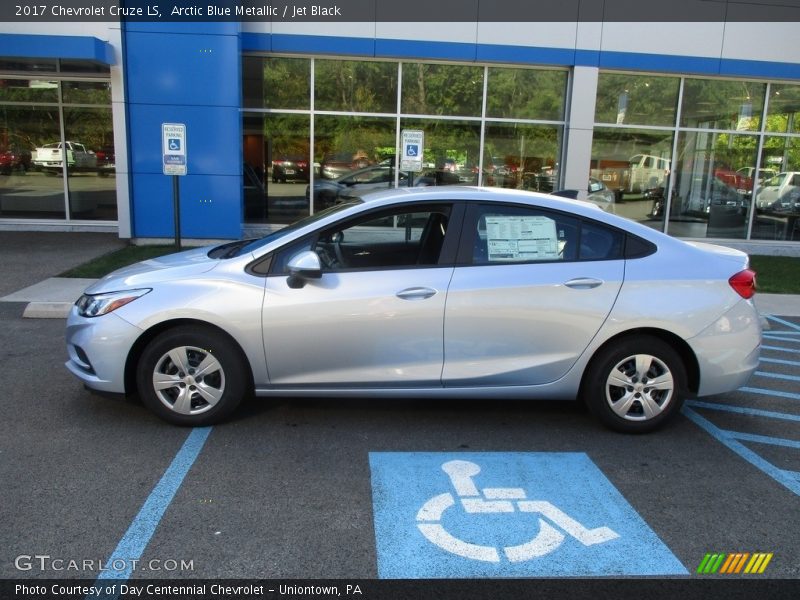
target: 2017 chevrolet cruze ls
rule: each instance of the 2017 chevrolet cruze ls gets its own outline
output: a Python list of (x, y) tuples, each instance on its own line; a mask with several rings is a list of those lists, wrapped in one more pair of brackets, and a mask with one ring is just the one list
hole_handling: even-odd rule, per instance
[(752, 301), (756, 281), (745, 254), (725, 248), (676, 240), (637, 223), (604, 212), (589, 204), (538, 194), (491, 189), (446, 187), (433, 189), (384, 191), (320, 212), (261, 239), (196, 249), (140, 263), (113, 273), (91, 286), (72, 309), (67, 325), (68, 369), (89, 387), (108, 392), (135, 393), (160, 417), (180, 425), (206, 425), (227, 418), (245, 396), (513, 398), (583, 399), (595, 415), (613, 429), (635, 433), (654, 429), (678, 412), (684, 397), (724, 393), (743, 385), (757, 366), (761, 335), (760, 322)]

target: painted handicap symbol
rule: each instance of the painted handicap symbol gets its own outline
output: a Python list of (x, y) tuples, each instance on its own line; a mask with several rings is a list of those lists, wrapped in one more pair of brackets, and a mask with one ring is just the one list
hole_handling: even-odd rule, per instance
[(443, 493), (429, 499), (417, 513), (417, 527), (427, 540), (446, 551), (468, 559), (496, 563), (501, 561), (501, 552), (509, 562), (518, 563), (549, 554), (558, 548), (565, 539), (565, 535), (556, 526), (585, 546), (605, 543), (621, 536), (607, 526), (589, 530), (548, 501), (528, 500), (525, 490), (520, 488), (486, 488), (479, 490), (472, 479), (481, 471), (480, 466), (472, 462), (461, 460), (451, 460), (440, 467), (449, 477), (462, 508), (466, 514), (515, 513), (538, 515), (539, 531), (533, 539), (522, 544), (500, 548), (467, 542), (450, 534), (440, 523), (442, 516), (447, 509), (456, 505), (456, 499), (452, 493)]

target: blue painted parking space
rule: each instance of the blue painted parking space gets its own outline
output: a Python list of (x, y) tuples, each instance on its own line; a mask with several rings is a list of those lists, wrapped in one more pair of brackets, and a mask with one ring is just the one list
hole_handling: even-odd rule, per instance
[[(767, 316), (771, 328), (764, 332), (760, 367), (748, 385), (739, 389), (745, 401), (731, 404), (711, 401), (688, 401), (683, 409), (683, 414), (732, 451), (795, 494), (800, 496), (800, 471), (781, 467), (768, 457), (765, 449), (782, 448), (788, 453), (794, 454), (800, 451), (800, 440), (770, 433), (786, 423), (800, 422), (800, 406), (795, 410), (793, 403), (800, 400), (800, 376), (796, 373), (800, 364), (800, 325), (781, 317)], [(756, 433), (719, 425), (720, 417), (729, 414), (741, 415), (749, 418), (744, 424), (760, 431)], [(771, 404), (781, 402), (781, 410), (771, 410)], [(786, 401), (790, 403), (786, 411)]]
[(569, 577), (639, 575), (686, 575), (686, 569), (585, 453), (389, 453), (369, 453), (379, 578)]

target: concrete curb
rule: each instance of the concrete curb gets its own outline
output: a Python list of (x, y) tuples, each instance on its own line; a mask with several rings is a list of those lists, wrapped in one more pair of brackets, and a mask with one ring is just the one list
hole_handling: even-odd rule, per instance
[(29, 302), (23, 313), (23, 318), (56, 319), (65, 319), (68, 315), (74, 303), (58, 302)]

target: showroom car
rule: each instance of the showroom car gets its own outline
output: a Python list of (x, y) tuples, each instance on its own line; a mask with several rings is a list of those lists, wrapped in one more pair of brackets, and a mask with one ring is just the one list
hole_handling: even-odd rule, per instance
[(724, 393), (744, 385), (758, 364), (762, 328), (752, 301), (756, 279), (743, 252), (707, 244), (683, 242), (585, 203), (536, 193), (488, 188), (435, 187), (381, 191), (331, 207), (259, 239), (237, 241), (152, 259), (117, 271), (94, 283), (76, 303), (67, 320), (68, 369), (92, 390), (139, 395), (146, 406), (170, 423), (192, 426), (223, 422), (247, 396), (309, 397), (543, 399), (581, 399), (604, 424), (624, 433), (655, 430), (678, 412), (684, 397)]

